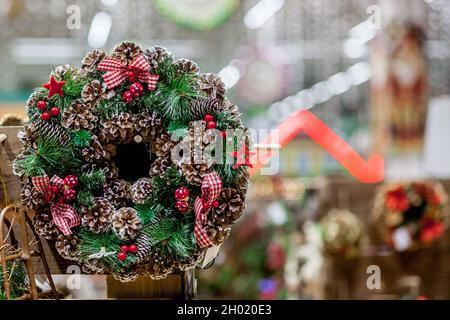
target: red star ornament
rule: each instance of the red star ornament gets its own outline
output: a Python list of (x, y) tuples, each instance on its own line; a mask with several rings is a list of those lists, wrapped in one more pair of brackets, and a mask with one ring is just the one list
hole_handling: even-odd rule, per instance
[(50, 77), (50, 81), (47, 83), (41, 86), (49, 90), (48, 93), (48, 98), (52, 97), (55, 94), (57, 94), (61, 96), (63, 95), (62, 87), (64, 86), (66, 82), (64, 81), (57, 81), (53, 76)]
[(249, 152), (245, 145), (246, 144), (242, 144), (238, 150), (238, 151), (231, 152), (231, 155), (236, 159), (236, 163), (234, 164), (233, 169), (237, 169), (239, 166), (244, 165), (250, 168), (254, 168), (251, 162), (250, 161), (250, 156), (256, 153), (254, 152)]

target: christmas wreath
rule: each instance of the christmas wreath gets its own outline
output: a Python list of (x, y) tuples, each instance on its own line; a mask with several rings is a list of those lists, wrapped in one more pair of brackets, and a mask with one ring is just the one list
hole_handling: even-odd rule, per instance
[(243, 213), (249, 175), (247, 171), (250, 139), (248, 129), (242, 126), (238, 107), (227, 100), (223, 82), (216, 74), (200, 73), (197, 64), (187, 59), (175, 60), (172, 54), (164, 47), (154, 47), (144, 50), (134, 42), (123, 42), (116, 46), (111, 56), (100, 50), (94, 50), (85, 56), (80, 69), (68, 65), (55, 68), (51, 74), (49, 82), (33, 92), (28, 100), (26, 109), (29, 121), (19, 136), (24, 148), (14, 161), (14, 169), (22, 184), (21, 196), (23, 204), (35, 211), (34, 227), (39, 235), (55, 242), (55, 246), (61, 257), (79, 262), (85, 272), (112, 273), (119, 281), (130, 281), (142, 274), (158, 280), (178, 269), (183, 270), (196, 266), (208, 248), (223, 242), (230, 233), (230, 227)]
[(384, 242), (398, 251), (414, 250), (420, 247), (431, 243), (442, 235), (445, 228), (445, 224), (448, 213), (448, 198), (441, 184), (434, 182), (407, 182), (405, 183), (392, 183), (381, 186), (377, 191), (375, 199), (373, 215), (381, 235)]

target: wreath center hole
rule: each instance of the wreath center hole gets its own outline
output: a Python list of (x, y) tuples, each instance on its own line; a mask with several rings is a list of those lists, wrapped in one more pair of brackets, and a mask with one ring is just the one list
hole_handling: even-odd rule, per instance
[(133, 142), (126, 144), (120, 144), (116, 145), (116, 154), (113, 159), (118, 169), (119, 178), (130, 182), (134, 182), (140, 178), (149, 176), (150, 167), (156, 157), (156, 156), (151, 153), (147, 144), (142, 142), (140, 143)]

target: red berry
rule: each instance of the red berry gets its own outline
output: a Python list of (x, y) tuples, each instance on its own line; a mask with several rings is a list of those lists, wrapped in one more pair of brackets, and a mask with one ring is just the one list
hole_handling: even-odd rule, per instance
[(133, 96), (130, 91), (125, 91), (122, 96), (123, 101), (127, 103), (128, 103), (132, 102), (133, 98)]
[(214, 117), (210, 114), (208, 114), (204, 116), (204, 121), (209, 122), (210, 122), (214, 121)]
[(138, 82), (134, 82), (130, 87), (130, 89), (129, 90), (133, 97), (137, 97), (135, 98), (142, 96), (144, 92), (144, 88), (142, 84)]
[(48, 112), (43, 112), (41, 115), (41, 119), (45, 121), (49, 121), (51, 118), (51, 114)]
[(51, 114), (54, 116), (58, 116), (60, 112), (60, 109), (57, 107), (52, 107), (50, 110)]
[(51, 189), (51, 190), (53, 193), (57, 193), (59, 190), (58, 186), (54, 185), (56, 186), (52, 186)]
[(46, 109), (47, 105), (47, 102), (43, 100), (41, 100), (37, 102), (37, 109), (42, 110)]
[(131, 244), (129, 247), (129, 251), (132, 253), (136, 253), (137, 251), (137, 246), (135, 244)]
[(216, 122), (212, 121), (208, 122), (207, 123), (207, 129), (215, 129), (216, 127)]
[(72, 187), (76, 187), (78, 184), (78, 180), (76, 176), (74, 175), (69, 175), (64, 178), (64, 184), (72, 188)]
[(186, 212), (187, 211), (189, 206), (187, 202), (183, 201), (177, 201), (175, 205), (175, 208), (182, 213)]
[(175, 199), (179, 201), (186, 201), (188, 199), (189, 195), (189, 191), (188, 189), (184, 187), (181, 187), (177, 189), (174, 194)]
[(213, 207), (217, 208), (219, 206), (219, 202), (218, 201), (214, 201), (212, 204)]
[(127, 255), (127, 254), (123, 252), (119, 252), (117, 255), (118, 260), (123, 261), (126, 259)]
[(129, 251), (129, 247), (126, 245), (122, 245), (121, 247), (120, 245), (120, 250), (121, 252), (126, 253)]
[(130, 80), (130, 81), (134, 82), (135, 80), (135, 73), (132, 71), (128, 71), (128, 76)]
[(210, 207), (209, 203), (205, 202), (203, 202), (203, 209), (205, 210), (209, 210), (210, 208)]
[(74, 189), (65, 189), (63, 193), (64, 199), (70, 201), (75, 199), (76, 195), (76, 190)]

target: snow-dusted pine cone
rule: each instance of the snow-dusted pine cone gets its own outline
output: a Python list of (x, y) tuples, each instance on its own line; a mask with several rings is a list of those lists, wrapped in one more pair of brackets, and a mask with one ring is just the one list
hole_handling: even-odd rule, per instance
[(130, 240), (136, 238), (138, 234), (140, 229), (142, 228), (142, 224), (137, 212), (135, 209), (128, 207), (122, 207), (115, 212), (112, 217), (112, 227), (114, 232), (118, 235), (120, 239), (125, 240)]
[(69, 73), (72, 75), (76, 75), (80, 73), (79, 69), (75, 67), (68, 64), (64, 65), (58, 66), (50, 73), (58, 80), (62, 80), (67, 73)]
[(152, 247), (150, 246), (151, 240), (150, 236), (147, 235), (143, 233), (140, 233), (138, 237), (135, 239), (135, 243), (137, 247), (137, 251), (135, 255), (136, 255), (137, 261), (139, 263), (146, 261), (150, 254), (152, 250)]
[(129, 63), (137, 57), (142, 51), (141, 47), (135, 43), (127, 41), (124, 41), (118, 45), (114, 48), (113, 57), (119, 59), (123, 64), (127, 64)]
[(54, 223), (50, 211), (46, 208), (40, 208), (40, 209), (33, 218), (33, 226), (36, 232), (42, 237), (48, 240), (55, 240), (61, 233), (58, 228)]
[(201, 98), (193, 101), (190, 106), (190, 119), (195, 121), (196, 120), (202, 120), (206, 114), (215, 114), (221, 111), (222, 107), (220, 101), (214, 98)]
[(24, 148), (28, 148), (32, 147), (34, 140), (35, 142), (34, 126), (32, 123), (28, 123), (23, 126), (23, 130), (20, 130), (18, 134), (18, 138)]
[(24, 182), (21, 189), (20, 196), (23, 205), (24, 205), (28, 208), (32, 209), (36, 209), (39, 205), (41, 205), (45, 204), (45, 201), (41, 193), (37, 191), (31, 182), (27, 177), (25, 184)]
[(173, 62), (174, 60), (173, 54), (167, 49), (163, 47), (159, 46), (155, 46), (150, 48), (149, 48), (144, 51), (144, 56), (146, 57), (150, 64), (152, 69), (154, 69), (158, 67), (160, 63), (167, 60)]
[(109, 159), (109, 153), (105, 151), (102, 145), (99, 141), (97, 137), (98, 136), (92, 135), (88, 147), (82, 149), (82, 155), (85, 160), (89, 162), (93, 162), (107, 160)]
[(59, 254), (64, 258), (70, 260), (77, 260), (78, 256), (79, 256), (80, 252), (78, 251), (79, 241), (78, 237), (75, 235), (70, 235), (66, 236), (61, 234), (57, 237), (57, 241), (55, 242), (55, 246)]
[(168, 157), (162, 158), (161, 157), (156, 159), (151, 165), (149, 175), (152, 176), (158, 176), (163, 177), (166, 171), (170, 166), (171, 168), (172, 162), (169, 155)]
[(135, 182), (131, 187), (131, 198), (133, 202), (133, 203), (140, 204), (144, 203), (147, 198), (149, 197), (153, 190), (152, 185), (151, 179), (147, 178), (141, 178)]
[(181, 167), (182, 173), (185, 178), (191, 183), (194, 185), (198, 185), (198, 186), (202, 184), (203, 179), (208, 172), (209, 170), (209, 166), (205, 163), (201, 163), (203, 164), (182, 164)]
[(166, 278), (168, 274), (172, 272), (175, 266), (175, 263), (171, 254), (162, 255), (159, 248), (154, 248), (154, 250), (148, 255), (146, 259), (146, 263), (142, 265), (141, 271), (143, 275), (148, 276), (155, 280), (158, 280)]
[(111, 273), (114, 279), (121, 282), (130, 282), (134, 281), (139, 277), (139, 273), (137, 268), (135, 267), (137, 266), (129, 266), (131, 267), (124, 268), (124, 270), (120, 272), (118, 272), (112, 271)]
[(33, 131), (33, 135), (38, 135), (45, 138), (50, 138), (56, 141), (62, 145), (68, 145), (71, 141), (70, 135), (66, 129), (56, 124), (51, 122), (45, 121), (39, 119), (33, 122), (31, 129)]
[(92, 113), (93, 109), (92, 105), (88, 103), (84, 103), (81, 99), (78, 99), (73, 102), (62, 114), (62, 122), (63, 126), (69, 129), (74, 130), (84, 129), (91, 130), (94, 128), (97, 120), (98, 119), (96, 115)]
[(178, 143), (174, 141), (172, 141), (170, 136), (169, 134), (165, 132), (158, 136), (157, 136), (153, 144), (152, 145), (152, 153), (156, 154), (157, 157), (164, 157), (169, 156), (171, 152), (173, 147)]
[(223, 108), (222, 112), (226, 113), (231, 122), (230, 124), (235, 128), (242, 126), (241, 116), (241, 112), (239, 110), (238, 106), (232, 103), (228, 100), (225, 100), (223, 104)]
[(201, 74), (197, 82), (197, 89), (205, 94), (209, 97), (218, 99), (219, 101), (223, 101), (225, 97), (225, 85), (219, 76), (213, 73), (205, 73)]
[(130, 183), (122, 179), (112, 179), (104, 188), (104, 197), (112, 203), (116, 207), (126, 206), (131, 194), (131, 188)]
[(217, 208), (213, 208), (209, 216), (209, 220), (215, 225), (226, 226), (230, 226), (238, 220), (242, 214), (245, 207), (245, 200), (240, 191), (232, 188), (223, 188), (217, 200), (219, 202), (219, 206)]
[(85, 85), (82, 91), (81, 95), (84, 102), (88, 103), (92, 103), (94, 104), (98, 102), (101, 98), (106, 99), (110, 99), (114, 95), (114, 91), (110, 90), (108, 92), (108, 90), (105, 83), (102, 83), (98, 80), (94, 80), (89, 83)]
[(225, 227), (214, 225), (208, 224), (205, 229), (209, 239), (216, 245), (222, 243), (230, 234), (231, 228), (229, 227)]
[(110, 219), (115, 210), (114, 206), (107, 200), (101, 197), (96, 197), (93, 201), (93, 206), (90, 208), (83, 208), (80, 213), (81, 215), (81, 221), (82, 225), (86, 227), (91, 231), (95, 233), (101, 232), (107, 230), (110, 225)]
[(194, 62), (190, 60), (185, 58), (180, 58), (182, 59), (178, 59), (174, 62), (175, 68), (178, 72), (183, 73), (194, 73), (194, 74), (199, 72), (199, 68), (197, 64)]
[(108, 55), (103, 51), (98, 49), (94, 49), (93, 51), (87, 53), (83, 59), (82, 62), (81, 70), (86, 73), (92, 73), (96, 71), (97, 71), (98, 64)]
[(136, 132), (140, 134), (145, 141), (152, 141), (161, 129), (161, 121), (155, 112), (151, 113), (146, 112), (142, 112), (144, 113), (137, 114), (134, 119), (134, 128)]
[(84, 164), (81, 168), (81, 172), (84, 173), (91, 173), (96, 170), (101, 170), (105, 173), (105, 178), (110, 179), (116, 179), (118, 176), (118, 169), (114, 164), (112, 161), (105, 161), (107, 162), (97, 163), (90, 163)]
[(110, 119), (106, 120), (101, 123), (102, 131), (108, 141), (113, 141), (117, 143), (124, 143), (129, 142), (133, 139), (134, 135), (134, 123), (133, 118), (130, 114), (126, 112), (122, 112), (122, 113), (115, 115)]

